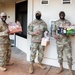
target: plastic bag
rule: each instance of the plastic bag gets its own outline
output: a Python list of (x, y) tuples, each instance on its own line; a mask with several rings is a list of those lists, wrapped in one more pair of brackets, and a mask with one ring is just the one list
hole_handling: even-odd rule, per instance
[(9, 33), (12, 34), (22, 32), (22, 28), (21, 25), (16, 24), (18, 23), (10, 23), (8, 27), (9, 27)]

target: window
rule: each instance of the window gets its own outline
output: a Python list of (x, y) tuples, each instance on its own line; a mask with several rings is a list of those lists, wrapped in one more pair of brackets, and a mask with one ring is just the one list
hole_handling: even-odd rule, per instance
[(71, 2), (71, 0), (63, 0), (63, 4), (70, 4)]
[(49, 2), (49, 0), (41, 0), (41, 4), (48, 4)]

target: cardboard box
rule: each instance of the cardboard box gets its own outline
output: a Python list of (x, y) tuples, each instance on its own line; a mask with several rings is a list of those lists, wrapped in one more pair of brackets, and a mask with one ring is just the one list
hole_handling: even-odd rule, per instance
[(48, 42), (46, 38), (42, 38), (41, 45), (43, 46), (47, 46), (51, 43), (50, 42), (49, 40)]

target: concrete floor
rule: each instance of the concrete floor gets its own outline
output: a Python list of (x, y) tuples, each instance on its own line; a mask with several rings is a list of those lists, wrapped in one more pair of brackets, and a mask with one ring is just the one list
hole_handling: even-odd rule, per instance
[[(1, 72), (0, 70), (0, 75), (28, 75), (32, 75), (30, 74), (28, 72), (29, 64), (30, 63), (26, 61), (26, 54), (24, 53), (20, 50), (16, 48), (12, 47), (12, 52), (11, 61), (14, 62), (14, 65), (11, 66), (7, 66), (7, 71), (5, 72)], [(33, 75), (69, 75), (68, 70), (64, 70), (61, 74), (56, 74), (56, 71), (59, 69), (57, 67), (53, 67), (49, 65), (45, 65), (47, 66), (47, 69), (43, 70), (38, 67), (37, 68), (37, 64), (34, 64), (34, 70), (35, 68), (34, 74), (31, 74)], [(73, 74), (75, 75), (75, 73)]]

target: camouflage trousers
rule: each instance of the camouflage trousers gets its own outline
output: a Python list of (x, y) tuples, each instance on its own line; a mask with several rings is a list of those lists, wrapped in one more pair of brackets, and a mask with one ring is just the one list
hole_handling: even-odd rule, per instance
[(8, 62), (9, 64), (11, 53), (11, 45), (9, 44), (5, 45), (0, 45), (0, 66), (2, 67), (6, 65)]
[(36, 57), (37, 50), (38, 52), (38, 61), (41, 63), (43, 59), (44, 53), (44, 49), (43, 51), (44, 47), (41, 46), (41, 43), (36, 43), (32, 42), (30, 48), (31, 53), (30, 54), (30, 60), (31, 64), (33, 64)]
[(57, 48), (58, 58), (59, 63), (62, 63), (63, 61), (63, 51), (65, 51), (68, 63), (68, 64), (71, 68), (72, 64), (72, 55), (71, 48), (72, 50), (71, 45), (71, 43), (65, 43), (67, 44), (64, 44), (60, 45), (62, 44), (57, 44)]

